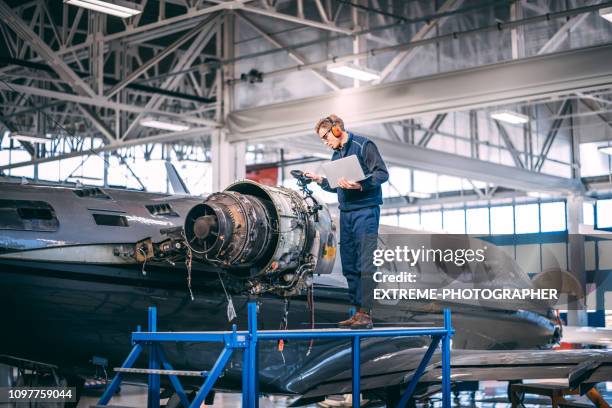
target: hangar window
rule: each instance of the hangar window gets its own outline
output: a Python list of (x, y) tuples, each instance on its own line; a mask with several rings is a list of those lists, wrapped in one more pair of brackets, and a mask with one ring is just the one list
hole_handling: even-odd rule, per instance
[(415, 213), (410, 213), (400, 214), (398, 221), (398, 226), (405, 228), (420, 229), (420, 218), (418, 212), (413, 212)]
[(457, 210), (445, 210), (443, 218), (444, 230), (451, 234), (465, 234), (466, 230), (465, 223), (465, 213), (463, 209)]
[(612, 199), (605, 200), (597, 200), (597, 228), (607, 228), (612, 227)]
[(0, 229), (49, 232), (56, 231), (59, 226), (59, 222), (53, 208), (48, 203), (41, 201), (17, 200), (0, 200)]
[(474, 208), (466, 210), (467, 230), (467, 234), (479, 234), (477, 235), (489, 234), (489, 210), (488, 206), (483, 208)]
[(423, 229), (431, 231), (438, 231), (442, 229), (442, 215), (441, 211), (430, 211), (426, 212), (421, 212), (421, 224)]
[(112, 214), (105, 214), (93, 213), (93, 217), (97, 225), (110, 226), (127, 227), (129, 226), (127, 218), (125, 216)]
[(398, 224), (398, 216), (395, 214), (391, 215), (384, 215), (380, 217), (380, 224), (384, 225), (397, 226)]
[(548, 203), (542, 203), (540, 208), (541, 216), (541, 232), (562, 231), (566, 230), (566, 217), (565, 202), (550, 202)]
[(490, 209), (491, 230), (491, 234), (514, 234), (514, 214), (512, 206), (495, 206)]
[(525, 204), (523, 205), (517, 205), (515, 208), (515, 229), (517, 234), (528, 233), (538, 233), (540, 229), (539, 226), (539, 208), (538, 204)]

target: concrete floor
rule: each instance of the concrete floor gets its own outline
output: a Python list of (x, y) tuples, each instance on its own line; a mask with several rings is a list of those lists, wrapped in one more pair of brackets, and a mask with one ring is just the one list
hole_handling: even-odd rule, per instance
[[(453, 407), (490, 408), (511, 408), (506, 397), (506, 383), (490, 381), (481, 383), (480, 390), (473, 394), (466, 392), (460, 393), (459, 398), (453, 401)], [(112, 405), (118, 405), (124, 407), (146, 407), (146, 386), (138, 385), (123, 385), (120, 395), (113, 398)], [(201, 407), (219, 408), (240, 407), (241, 395), (232, 393), (217, 393), (214, 405), (206, 405)], [(286, 407), (292, 402), (293, 398), (273, 396), (260, 399), (260, 408), (275, 408)], [(525, 406), (530, 408), (551, 407), (549, 400), (533, 396), (525, 399)], [(79, 403), (79, 408), (88, 408), (96, 403), (99, 392), (90, 391)], [(341, 404), (338, 397), (336, 399), (325, 404), (308, 405), (307, 408), (321, 408), (344, 407), (350, 406), (350, 404)], [(612, 402), (612, 382), (600, 386), (600, 391), (607, 401)], [(418, 408), (436, 408), (441, 407), (440, 396), (433, 396), (429, 403), (418, 404)], [(362, 404), (362, 407), (372, 408), (385, 406), (379, 403)], [(580, 402), (589, 403), (585, 398), (581, 398)]]

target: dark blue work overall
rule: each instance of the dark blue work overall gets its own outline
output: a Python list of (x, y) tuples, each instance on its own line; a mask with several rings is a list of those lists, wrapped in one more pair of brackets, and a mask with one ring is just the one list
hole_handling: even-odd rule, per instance
[(352, 304), (366, 311), (371, 310), (373, 297), (373, 281), (372, 276), (376, 269), (373, 263), (373, 253), (376, 248), (377, 244), (380, 215), (380, 206), (382, 202), (382, 192), (381, 185), (388, 180), (388, 173), (385, 164), (373, 142), (364, 137), (349, 133), (349, 138), (341, 149), (334, 151), (331, 161), (352, 155), (356, 155), (367, 179), (360, 182), (362, 190), (354, 189), (331, 188), (327, 179), (323, 179), (321, 186), (324, 190), (338, 194), (340, 214), (340, 251), (343, 274), (348, 281), (349, 299)]

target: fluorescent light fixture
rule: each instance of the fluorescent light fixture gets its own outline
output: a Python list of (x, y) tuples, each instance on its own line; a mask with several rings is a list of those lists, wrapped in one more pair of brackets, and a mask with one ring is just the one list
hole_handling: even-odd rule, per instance
[(418, 192), (409, 192), (405, 195), (412, 198), (422, 199), (426, 199), (431, 197), (431, 195), (430, 193)]
[(123, 18), (127, 18), (142, 13), (142, 10), (138, 4), (133, 3), (120, 0), (64, 0), (64, 3), (89, 9), (95, 11)]
[(598, 148), (599, 152), (603, 153), (604, 154), (612, 155), (612, 146), (601, 146), (599, 147)]
[(185, 131), (191, 128), (186, 124), (167, 121), (161, 120), (157, 118), (150, 117), (146, 117), (140, 120), (140, 125), (153, 128), (171, 131)]
[(612, 22), (612, 7), (608, 7), (606, 8), (600, 9), (599, 12), (600, 16), (609, 21)]
[(31, 135), (19, 133), (12, 133), (8, 136), (12, 139), (21, 141), (25, 142), (36, 143), (43, 143), (43, 144), (50, 141), (50, 139), (41, 136)]
[(331, 64), (327, 66), (327, 71), (340, 75), (346, 76), (352, 78), (363, 81), (372, 81), (380, 78), (380, 75), (376, 72), (363, 67), (357, 66), (353, 64), (347, 63), (339, 63), (335, 64)]
[(527, 196), (535, 198), (546, 198), (550, 197), (550, 194), (545, 193), (536, 191), (531, 191), (526, 193)]
[(495, 111), (490, 114), (491, 118), (508, 123), (513, 124), (521, 124), (528, 123), (530, 119), (528, 116), (515, 112), (507, 110), (500, 111)]

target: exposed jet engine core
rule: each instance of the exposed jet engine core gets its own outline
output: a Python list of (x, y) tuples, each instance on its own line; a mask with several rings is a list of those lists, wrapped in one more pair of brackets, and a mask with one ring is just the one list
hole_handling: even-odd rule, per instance
[(184, 226), (185, 239), (194, 261), (219, 266), (235, 277), (248, 279), (248, 288), (251, 293), (273, 292), (288, 295), (297, 293), (311, 284), (312, 273), (323, 274), (331, 273), (336, 253), (336, 242), (332, 220), (327, 208), (319, 205), (311, 195), (303, 196), (298, 192), (282, 187), (269, 187), (247, 180), (234, 183), (221, 192), (212, 194), (188, 212)]

